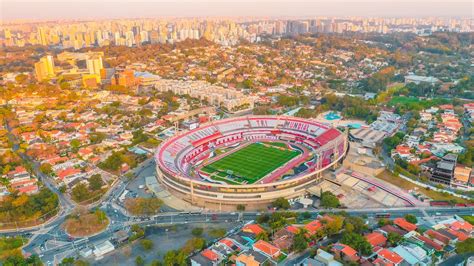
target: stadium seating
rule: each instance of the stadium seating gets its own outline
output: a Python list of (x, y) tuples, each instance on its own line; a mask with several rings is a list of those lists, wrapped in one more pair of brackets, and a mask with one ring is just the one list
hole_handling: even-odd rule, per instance
[[(182, 176), (186, 176), (186, 169), (189, 165), (208, 157), (213, 147), (229, 146), (244, 141), (275, 140), (279, 139), (299, 143), (303, 143), (309, 149), (315, 150), (335, 139), (341, 134), (338, 130), (323, 124), (303, 119), (292, 117), (260, 116), (252, 116), (248, 117), (239, 117), (216, 121), (187, 132), (184, 132), (169, 139), (163, 142), (158, 149), (157, 158), (157, 162), (163, 170), (173, 174), (178, 174)], [(323, 167), (331, 162), (331, 157), (335, 149), (328, 149), (322, 152)], [(339, 154), (343, 154), (344, 144), (338, 146), (338, 150)]]

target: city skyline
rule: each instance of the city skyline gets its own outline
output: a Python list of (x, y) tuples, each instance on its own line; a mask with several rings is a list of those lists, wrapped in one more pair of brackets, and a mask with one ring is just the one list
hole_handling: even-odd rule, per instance
[[(44, 1), (16, 1), (8, 0), (1, 3), (0, 19), (6, 22), (14, 20), (40, 20), (103, 19), (169, 17), (241, 17), (304, 18), (318, 16), (333, 16), (338, 17), (350, 16), (373, 17), (427, 17), (431, 16), (444, 17), (472, 17), (474, 10), (474, 5), (469, 1), (444, 2), (427, 0), (421, 0), (409, 2), (405, 1), (352, 1), (348, 0), (338, 1), (300, 1), (296, 2), (284, 1), (270, 1), (262, 0), (253, 2), (247, 1), (238, 2), (232, 1), (226, 1), (222, 2), (197, 0), (193, 1), (142, 1), (138, 3), (127, 0), (117, 1), (70, 1), (66, 2)], [(24, 9), (27, 4), (28, 9)]]

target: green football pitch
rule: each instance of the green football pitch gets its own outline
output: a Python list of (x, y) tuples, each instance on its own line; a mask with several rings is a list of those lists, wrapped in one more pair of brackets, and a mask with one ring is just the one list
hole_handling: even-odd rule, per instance
[(286, 147), (282, 147), (281, 143), (276, 143), (267, 142), (263, 143), (253, 143), (230, 154), (202, 168), (202, 171), (215, 176), (215, 179), (227, 182), (232, 184), (239, 183), (245, 183), (252, 184), (273, 171), (293, 158), (301, 154), (301, 152), (296, 150), (290, 150)]

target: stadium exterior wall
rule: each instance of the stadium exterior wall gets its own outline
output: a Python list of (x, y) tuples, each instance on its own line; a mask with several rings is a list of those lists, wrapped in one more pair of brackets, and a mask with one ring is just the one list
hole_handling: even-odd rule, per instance
[(178, 197), (194, 205), (213, 210), (236, 210), (237, 205), (245, 205), (247, 210), (255, 210), (264, 209), (277, 198), (283, 197), (289, 199), (296, 198), (306, 194), (306, 188), (315, 185), (321, 181), (323, 172), (337, 165), (345, 157), (348, 147), (348, 141), (347, 134), (341, 134), (339, 137), (324, 146), (319, 148), (318, 151), (323, 152), (344, 145), (344, 152), (340, 154), (328, 164), (305, 175), (290, 179), (266, 184), (236, 185), (227, 185), (217, 184), (199, 181), (176, 175), (169, 174), (161, 169), (159, 163), (156, 164), (157, 177), (159, 182), (166, 187), (169, 192)]

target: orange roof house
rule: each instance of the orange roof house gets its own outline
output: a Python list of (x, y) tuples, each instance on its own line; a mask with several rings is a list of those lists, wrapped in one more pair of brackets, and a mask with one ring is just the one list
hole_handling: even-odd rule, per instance
[(68, 168), (63, 170), (58, 173), (58, 178), (61, 180), (63, 180), (68, 177), (77, 174), (81, 173), (81, 170), (79, 169), (72, 168)]
[(461, 242), (467, 240), (469, 237), (470, 236), (465, 233), (461, 231), (457, 231), (452, 229), (447, 229), (447, 232), (457, 237), (457, 239)]
[(401, 256), (396, 253), (391, 251), (387, 249), (382, 249), (376, 254), (378, 254), (378, 258), (381, 258), (384, 262), (389, 263), (390, 263), (393, 265), (397, 265), (401, 264), (404, 260)]
[(265, 231), (262, 227), (257, 224), (247, 224), (249, 225), (245, 225), (242, 229), (243, 232), (250, 233), (256, 235), (258, 235), (265, 232)]
[(270, 257), (275, 258), (281, 255), (281, 250), (277, 247), (263, 240), (259, 240), (253, 245), (253, 249), (256, 251), (262, 252), (263, 253)]
[(344, 260), (354, 261), (355, 262), (359, 261), (360, 257), (358, 255), (356, 250), (349, 246), (341, 243), (337, 243), (332, 246), (331, 251), (338, 257)]
[(453, 222), (450, 227), (454, 230), (460, 230), (464, 231), (468, 233), (471, 233), (473, 231), (474, 227), (470, 223), (463, 221), (455, 221), (457, 222)]
[(315, 220), (305, 225), (304, 227), (308, 232), (311, 235), (315, 234), (316, 232), (317, 231), (322, 228), (323, 225), (322, 224), (319, 220)]
[(201, 255), (205, 257), (211, 261), (218, 261), (219, 257), (216, 253), (209, 249), (205, 249), (205, 250), (201, 252)]
[(378, 232), (373, 232), (371, 233), (366, 235), (365, 237), (370, 244), (374, 247), (381, 246), (379, 247), (385, 246), (387, 239), (384, 235)]
[(285, 229), (289, 232), (294, 233), (292, 234), (297, 234), (299, 232), (299, 228), (295, 226), (291, 225), (289, 227), (288, 225)]
[(404, 218), (398, 218), (394, 219), (394, 224), (403, 229), (409, 232), (417, 229), (417, 227), (416, 225), (409, 222)]

